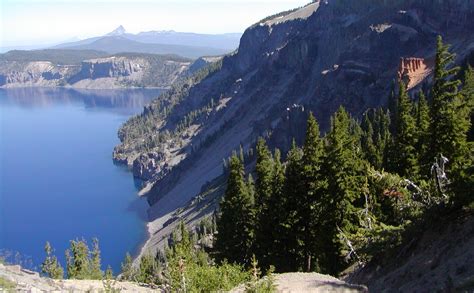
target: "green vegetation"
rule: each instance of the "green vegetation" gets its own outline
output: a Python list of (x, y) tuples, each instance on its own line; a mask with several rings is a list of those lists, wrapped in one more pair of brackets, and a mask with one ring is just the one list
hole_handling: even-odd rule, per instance
[(41, 268), (42, 272), (47, 276), (54, 279), (62, 279), (64, 274), (64, 271), (58, 260), (56, 256), (52, 255), (54, 251), (49, 242), (46, 242), (45, 248), (44, 249), (46, 254), (46, 258), (44, 262), (42, 263)]
[(1, 277), (0, 278), (0, 289), (3, 289), (1, 291), (10, 292), (14, 292), (15, 290), (16, 284), (13, 282), (5, 278)]
[(230, 171), (225, 198), (221, 203), (220, 207), (223, 212), (221, 219), (217, 224), (217, 230), (221, 231), (218, 236), (216, 243), (219, 251), (225, 251), (226, 258), (231, 263), (243, 260), (249, 260), (252, 252), (252, 244), (254, 236), (253, 225), (254, 227), (254, 213), (252, 209), (254, 202), (253, 194), (249, 193), (249, 188), (250, 184), (246, 184), (244, 177), (244, 169), (241, 161), (235, 154), (230, 161)]
[(245, 292), (250, 293), (271, 293), (276, 291), (276, 287), (274, 283), (273, 272), (275, 267), (271, 266), (267, 273), (267, 274), (262, 280), (261, 275), (261, 271), (258, 266), (258, 262), (254, 254), (251, 260), (251, 267), (250, 271), (251, 279), (245, 285)]
[(118, 131), (118, 135), (123, 145), (127, 146), (124, 151), (136, 151), (140, 152), (153, 150), (158, 147), (165, 141), (172, 140), (176, 143), (180, 142), (182, 132), (193, 122), (199, 118), (205, 116), (215, 105), (212, 97), (202, 106), (194, 110), (190, 110), (177, 121), (171, 125), (164, 123), (167, 118), (172, 114), (176, 106), (180, 104), (184, 98), (188, 96), (191, 90), (194, 86), (220, 69), (222, 65), (222, 60), (211, 64), (200, 70), (185, 80), (177, 82), (173, 85), (171, 89), (161, 95), (148, 106), (147, 106), (142, 114), (130, 118)]
[(161, 285), (167, 287), (173, 292), (215, 292), (226, 291), (231, 289), (239, 284), (249, 280), (249, 275), (241, 266), (224, 262), (220, 265), (216, 265), (213, 260), (198, 244), (197, 238), (191, 236), (183, 223), (181, 223), (178, 229), (174, 232), (171, 240), (172, 244), (171, 247), (167, 248), (164, 255), (160, 253), (154, 255), (149, 253), (144, 255), (139, 261), (138, 266), (134, 267), (131, 263), (131, 258), (127, 255), (122, 266), (121, 280), (126, 280), (156, 285)]
[[(86, 240), (82, 239), (70, 240), (70, 248), (66, 250), (65, 254), (66, 256), (66, 267), (67, 277), (70, 279), (92, 279), (99, 280), (103, 278), (104, 274), (101, 270), (101, 254), (98, 239), (94, 238), (92, 245), (92, 250), (90, 250)], [(45, 249), (46, 257), (41, 266), (42, 272), (47, 276), (54, 279), (62, 279), (64, 275), (64, 270), (54, 253), (54, 251), (49, 242), (46, 242)], [(109, 267), (106, 273), (107, 277), (111, 277), (112, 273)]]
[[(331, 129), (324, 137), (320, 136), (318, 122), (309, 114), (305, 144), (302, 148), (294, 146), (286, 156), (287, 160), (282, 164), (279, 151), (270, 152), (263, 139), (259, 139), (256, 150), (255, 185), (245, 181), (243, 159), (234, 154), (230, 160), (228, 185), (221, 206), (215, 252), (222, 259), (248, 266), (252, 263), (248, 252), (255, 251), (256, 258), (265, 271), (275, 264), (277, 272), (296, 271), (314, 271), (336, 275), (354, 262), (364, 262), (399, 245), (407, 234), (428, 219), (474, 203), (473, 188), (473, 142), (468, 140), (468, 132), (471, 126), (470, 116), (473, 112), (473, 84), (472, 70), (468, 67), (465, 74), (464, 83), (460, 92), (461, 82), (455, 78), (458, 68), (452, 68), (453, 56), (439, 37), (434, 82), (428, 103), (423, 93), (418, 94), (418, 102), (413, 102), (408, 95), (404, 82), (400, 80), (399, 91), (392, 94), (390, 110), (376, 109), (367, 111), (360, 124), (341, 107), (331, 118)], [(251, 198), (248, 194), (255, 194), (254, 205)], [(237, 241), (245, 238), (245, 245)], [(236, 240), (231, 235), (241, 235)]]

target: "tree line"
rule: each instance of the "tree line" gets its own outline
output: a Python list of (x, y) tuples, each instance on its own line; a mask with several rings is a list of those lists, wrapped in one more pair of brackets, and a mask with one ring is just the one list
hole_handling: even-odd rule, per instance
[(215, 292), (228, 291), (240, 284), (245, 284), (245, 292), (253, 292), (258, 293), (274, 292), (274, 286), (271, 271), (267, 272), (266, 279), (261, 280), (262, 274), (255, 257), (249, 269), (245, 269), (243, 266), (226, 262), (217, 265), (211, 256), (205, 251), (203, 243), (208, 235), (213, 235), (215, 228), (208, 217), (201, 222), (195, 233), (191, 234), (182, 221), (173, 233), (170, 245), (165, 248), (164, 252), (146, 253), (134, 264), (131, 255), (127, 253), (121, 265), (121, 273), (115, 277), (109, 265), (105, 273), (101, 269), (101, 262), (99, 244), (98, 239), (93, 239), (92, 250), (84, 239), (71, 241), (70, 247), (66, 252), (66, 275), (48, 241), (45, 246), (46, 257), (41, 267), (43, 275), (55, 279), (78, 279), (103, 280), (105, 292), (115, 292), (114, 288), (115, 280), (128, 281), (163, 289), (169, 292)]
[(391, 94), (388, 109), (383, 108), (367, 110), (360, 123), (341, 107), (331, 118), (331, 129), (322, 137), (317, 121), (311, 113), (308, 118), (305, 142), (302, 147), (293, 146), (286, 155), (286, 160), (282, 161), (278, 148), (271, 152), (264, 139), (259, 139), (256, 146), (256, 163), (253, 172), (246, 174), (243, 159), (234, 153), (229, 162), (227, 188), (221, 204), (217, 225), (218, 232), (215, 247), (216, 260), (249, 265), (254, 253), (264, 269), (273, 264), (278, 272), (297, 271), (314, 271), (336, 275), (352, 263), (366, 261), (385, 248), (399, 244), (403, 230), (437, 207), (456, 208), (472, 204), (474, 186), (472, 142), (468, 138), (474, 106), (474, 76), (470, 66), (464, 71), (462, 83), (459, 78), (460, 68), (451, 66), (455, 57), (438, 37), (433, 86), (429, 91), (418, 93), (415, 99), (410, 99), (404, 79), (399, 81), (399, 88)]

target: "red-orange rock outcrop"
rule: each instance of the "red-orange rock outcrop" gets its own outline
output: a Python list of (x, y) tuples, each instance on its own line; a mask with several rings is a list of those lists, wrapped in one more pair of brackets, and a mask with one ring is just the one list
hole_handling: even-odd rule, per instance
[(429, 64), (426, 59), (422, 58), (408, 57), (410, 58), (401, 58), (398, 71), (398, 78), (402, 79), (406, 82), (408, 89), (412, 89), (420, 83), (432, 72), (432, 68)]

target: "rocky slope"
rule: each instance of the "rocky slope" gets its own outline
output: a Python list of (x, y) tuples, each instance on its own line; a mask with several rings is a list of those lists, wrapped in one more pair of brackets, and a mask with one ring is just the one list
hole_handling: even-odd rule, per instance
[[(286, 273), (284, 274), (278, 274), (274, 276), (274, 283), (276, 292), (297, 293), (303, 292), (318, 293), (328, 292), (341, 293), (358, 293), (356, 292), (364, 293), (369, 292), (365, 286), (350, 284), (328, 275), (324, 275), (316, 273)], [(230, 293), (245, 293), (245, 286), (242, 285), (234, 289)]]
[(406, 244), (390, 255), (382, 255), (374, 260), (364, 267), (356, 270), (344, 278), (348, 282), (354, 282), (360, 284), (366, 284), (371, 292), (473, 292), (474, 288), (474, 212), (457, 213), (448, 217), (435, 219), (436, 225), (416, 235)]
[[(421, 1), (327, 0), (312, 3), (302, 8), (264, 19), (246, 30), (236, 53), (223, 59), (221, 67), (207, 72), (206, 77), (187, 81), (155, 101), (141, 115), (130, 120), (120, 131), (121, 145), (115, 149), (114, 156), (134, 167), (134, 175), (149, 181), (144, 191), (150, 204), (148, 229), (150, 237), (141, 252), (161, 248), (180, 217), (190, 223), (208, 214), (216, 205), (188, 217), (181, 213), (209, 187), (209, 183), (222, 174), (222, 161), (241, 145), (247, 151), (261, 134), (268, 136), (271, 145), (286, 151), (294, 136), (300, 143), (307, 113), (313, 110), (324, 131), (328, 128), (330, 115), (341, 105), (357, 116), (370, 107), (384, 105), (400, 68), (407, 71), (413, 90), (430, 76), (436, 37), (439, 33), (458, 55), (458, 62), (462, 62), (474, 49), (474, 21), (474, 0)], [(400, 62), (401, 58), (418, 58), (424, 62)]]
[[(22, 56), (5, 58), (0, 57), (0, 87), (47, 86), (65, 86), (77, 88), (85, 88), (104, 89), (130, 87), (154, 87), (165, 88), (169, 87), (178, 79), (188, 75), (188, 69), (193, 63), (189, 59), (168, 55), (139, 54), (128, 53), (85, 60), (79, 63), (56, 63), (57, 58), (46, 57), (44, 61), (39, 58), (26, 61)], [(207, 63), (199, 58), (199, 62), (195, 66), (203, 66)]]
[[(23, 269), (19, 266), (12, 266), (0, 264), (0, 279), (8, 282), (9, 286), (5, 288), (5, 292), (109, 292), (105, 289), (114, 289), (119, 291), (117, 292), (162, 292), (161, 290), (140, 286), (136, 283), (128, 282), (103, 281), (97, 280), (55, 280), (42, 277), (36, 272)], [(3, 292), (2, 287), (0, 287), (0, 291)]]
[[(170, 292), (160, 288), (152, 288), (129, 282), (85, 280), (53, 280), (48, 278), (40, 277), (38, 273), (23, 269), (19, 266), (7, 266), (0, 264), (0, 280), (7, 280), (10, 288), (4, 288), (6, 291), (11, 290), (17, 292)], [(314, 273), (288, 273), (275, 275), (275, 282), (276, 292), (362, 292), (368, 292), (366, 287), (347, 283), (331, 276)], [(245, 283), (230, 291), (231, 293), (245, 292)]]

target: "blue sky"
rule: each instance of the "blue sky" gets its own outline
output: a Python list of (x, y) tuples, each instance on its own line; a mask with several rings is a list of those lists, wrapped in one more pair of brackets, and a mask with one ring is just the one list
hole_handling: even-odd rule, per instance
[(100, 35), (110, 32), (118, 26), (123, 25), (128, 32), (136, 33), (141, 31), (160, 30), (170, 30), (190, 32), (209, 33), (243, 32), (246, 27), (269, 15), (286, 10), (301, 6), (309, 2), (309, 0), (260, 0), (256, 1), (244, 0), (128, 0), (0, 0), (1, 22), (0, 28), (1, 42), (0, 46), (16, 46), (53, 43), (70, 40), (74, 38), (83, 38)]

